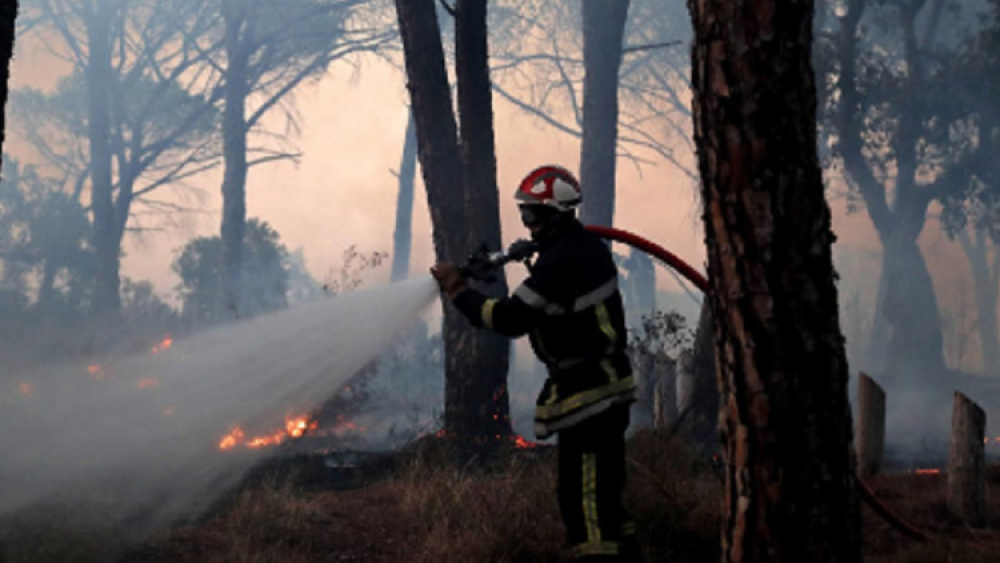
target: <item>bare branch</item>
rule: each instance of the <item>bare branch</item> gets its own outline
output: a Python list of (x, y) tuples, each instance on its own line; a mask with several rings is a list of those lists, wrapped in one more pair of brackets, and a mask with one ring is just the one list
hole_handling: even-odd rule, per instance
[(623, 47), (622, 51), (622, 55), (657, 49), (679, 45), (683, 42), (679, 40), (666, 42)]
[(448, 4), (447, 0), (439, 0), (441, 5), (446, 12), (454, 18), (457, 14), (456, 6)]

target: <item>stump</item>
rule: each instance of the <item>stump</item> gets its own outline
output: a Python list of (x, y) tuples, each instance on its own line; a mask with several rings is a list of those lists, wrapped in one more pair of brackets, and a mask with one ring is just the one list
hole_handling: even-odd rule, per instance
[(658, 358), (658, 376), (654, 398), (654, 428), (658, 430), (666, 430), (674, 424), (678, 416), (677, 365), (662, 353)]
[(865, 373), (860, 373), (858, 383), (858, 410), (856, 435), (859, 475), (863, 478), (869, 478), (879, 473), (882, 466), (884, 450), (886, 399), (885, 393), (881, 387)]
[(986, 416), (982, 409), (963, 394), (956, 392), (954, 396), (954, 402), (948, 474), (948, 505), (951, 512), (970, 526), (981, 527), (986, 524), (985, 479), (984, 460), (984, 443)]

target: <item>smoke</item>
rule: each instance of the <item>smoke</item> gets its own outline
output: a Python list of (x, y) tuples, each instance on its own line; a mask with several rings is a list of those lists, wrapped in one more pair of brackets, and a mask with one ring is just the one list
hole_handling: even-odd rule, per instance
[(437, 296), (436, 285), (428, 277), (347, 294), (205, 332), (147, 354), (124, 357), (97, 366), (61, 365), (23, 375), (22, 380), (31, 382), (16, 399), (4, 398), (0, 407), (0, 516), (42, 502), (96, 501), (113, 507), (115, 517), (132, 520), (138, 516), (154, 525), (198, 514), (266, 455), (266, 451), (237, 446), (223, 451), (219, 443), (237, 425), (247, 433), (285, 428), (286, 416), (307, 414), (343, 387), (349, 378), (378, 355), (400, 329), (407, 327)]

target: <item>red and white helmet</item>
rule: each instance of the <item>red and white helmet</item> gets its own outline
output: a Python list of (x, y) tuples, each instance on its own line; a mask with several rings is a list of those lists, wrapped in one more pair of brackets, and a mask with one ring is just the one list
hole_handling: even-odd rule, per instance
[(538, 204), (550, 206), (560, 211), (572, 211), (582, 202), (582, 193), (579, 183), (572, 173), (562, 167), (551, 165), (537, 167), (522, 180), (515, 194), (515, 199), (521, 204)]

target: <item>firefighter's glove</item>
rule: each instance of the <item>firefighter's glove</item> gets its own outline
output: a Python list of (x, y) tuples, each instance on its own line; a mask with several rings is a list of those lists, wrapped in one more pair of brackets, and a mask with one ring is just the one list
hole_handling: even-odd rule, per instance
[(435, 279), (443, 292), (453, 299), (460, 293), (467, 288), (465, 277), (460, 270), (458, 266), (450, 263), (442, 263), (431, 268), (431, 274)]

